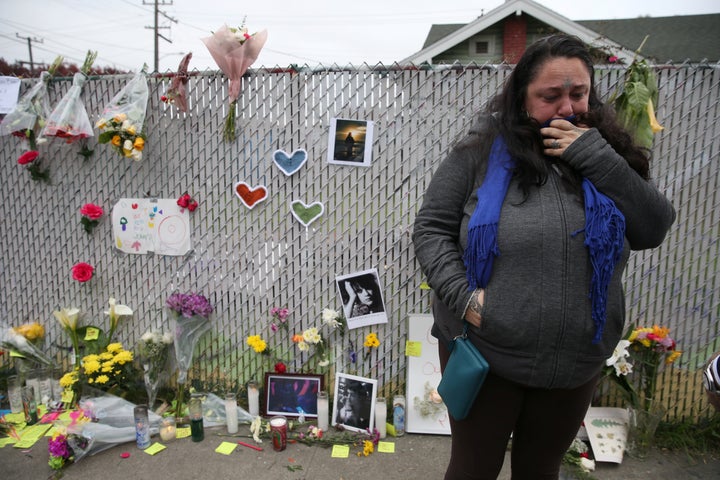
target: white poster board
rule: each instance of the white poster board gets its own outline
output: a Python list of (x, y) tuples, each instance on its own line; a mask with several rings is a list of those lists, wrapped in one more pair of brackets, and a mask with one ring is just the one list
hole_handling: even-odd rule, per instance
[(144, 254), (153, 253), (163, 255), (184, 255), (191, 249), (189, 215), (188, 210), (177, 205), (177, 201), (173, 199), (139, 199), (125, 198), (119, 200), (113, 207), (112, 220), (114, 244), (117, 249), (127, 254)]
[(585, 415), (584, 423), (596, 462), (605, 462), (622, 463), (624, 451), (626, 447), (628, 426), (628, 414), (627, 410), (622, 408), (602, 407), (590, 407)]
[(450, 434), (450, 427), (448, 414), (445, 406), (436, 394), (437, 387), (441, 378), (437, 339), (430, 334), (433, 323), (433, 316), (429, 314), (409, 314), (407, 327), (408, 337), (406, 346), (407, 364), (406, 395), (406, 431), (411, 433)]

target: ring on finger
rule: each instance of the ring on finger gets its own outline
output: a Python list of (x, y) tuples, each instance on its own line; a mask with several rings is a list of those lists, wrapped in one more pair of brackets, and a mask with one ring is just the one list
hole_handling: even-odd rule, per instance
[(557, 140), (553, 140), (550, 145), (550, 148), (553, 149), (559, 149), (560, 147), (560, 145), (558, 141)]

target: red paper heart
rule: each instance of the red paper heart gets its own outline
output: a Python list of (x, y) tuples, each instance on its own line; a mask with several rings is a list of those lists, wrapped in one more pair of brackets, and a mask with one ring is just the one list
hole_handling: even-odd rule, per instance
[(136, 209), (138, 208), (138, 204), (136, 203), (134, 203), (131, 205), (132, 209)]
[(252, 208), (259, 202), (263, 200), (267, 197), (267, 189), (263, 186), (252, 188), (244, 182), (240, 182), (235, 185), (235, 192), (247, 207)]

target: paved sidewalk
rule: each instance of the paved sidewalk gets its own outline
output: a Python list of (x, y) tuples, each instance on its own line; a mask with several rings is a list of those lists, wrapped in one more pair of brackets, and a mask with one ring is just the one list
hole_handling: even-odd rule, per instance
[[(356, 457), (357, 447), (352, 448), (350, 458), (331, 458), (331, 449), (301, 444), (290, 444), (284, 452), (274, 452), (268, 440), (264, 441), (262, 453), (240, 445), (229, 456), (214, 452), (221, 442), (238, 440), (231, 437), (218, 435), (225, 432), (224, 427), (206, 428), (205, 440), (195, 443), (187, 438), (166, 443), (167, 448), (154, 456), (149, 455), (131, 443), (123, 444), (83, 459), (65, 469), (63, 478), (67, 480), (82, 479), (120, 480), (153, 478), (178, 480), (204, 478), (226, 479), (233, 478), (288, 480), (386, 480), (442, 479), (449, 456), (450, 440), (448, 436), (408, 434), (399, 438), (388, 437), (387, 441), (394, 443), (395, 453), (374, 453), (367, 457)], [(644, 460), (626, 458), (622, 465), (600, 464), (592, 476), (599, 480), (626, 480), (643, 479), (662, 480), (709, 479), (720, 478), (720, 458), (689, 459), (681, 454), (655, 450)], [(32, 449), (25, 451), (10, 446), (0, 449), (0, 476), (6, 480), (47, 479), (52, 472), (48, 465), (47, 442), (42, 438)], [(508, 455), (500, 480), (510, 480)], [(121, 459), (122, 452), (130, 452), (130, 458)], [(240, 434), (248, 431), (246, 426), (241, 426)], [(242, 438), (249, 443), (253, 443), (251, 439)], [(573, 478), (564, 474), (563, 479)]]

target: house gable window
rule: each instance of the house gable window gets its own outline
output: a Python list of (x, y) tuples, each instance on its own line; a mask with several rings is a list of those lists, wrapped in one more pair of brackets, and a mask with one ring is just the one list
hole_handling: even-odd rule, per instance
[(469, 57), (486, 57), (494, 54), (495, 40), (492, 35), (476, 35), (469, 39), (468, 51)]

